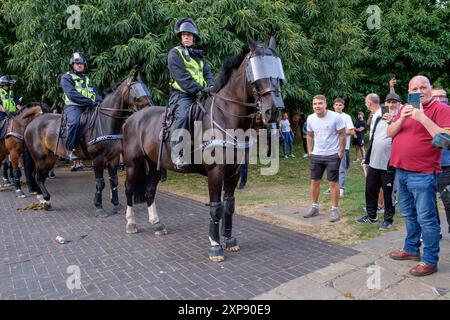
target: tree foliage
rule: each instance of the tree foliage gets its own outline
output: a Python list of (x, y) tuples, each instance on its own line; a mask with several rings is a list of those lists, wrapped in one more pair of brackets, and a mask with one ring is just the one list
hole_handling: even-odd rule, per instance
[[(0, 5), (0, 9), (5, 19), (0, 21), (0, 69), (19, 76), (18, 90), (27, 98), (51, 103), (61, 96), (57, 86), (57, 75), (67, 71), (70, 54), (75, 51), (81, 51), (87, 58), (89, 73), (98, 87), (104, 89), (125, 76), (139, 63), (143, 68), (143, 79), (149, 86), (157, 103), (163, 104), (167, 102), (169, 75), (166, 65), (167, 51), (179, 42), (172, 33), (175, 20), (184, 16), (194, 18), (200, 30), (201, 40), (199, 47), (206, 50), (206, 56), (216, 76), (226, 56), (240, 52), (248, 37), (267, 42), (270, 34), (275, 34), (288, 82), (282, 89), (288, 110), (310, 112), (311, 96), (321, 93), (332, 99), (339, 96), (348, 99), (350, 112), (361, 109), (362, 99), (369, 92), (386, 93), (387, 82), (393, 73), (405, 84), (412, 75), (422, 73), (448, 87), (449, 83), (449, 1), (380, 0), (381, 28), (374, 30), (367, 28), (366, 2), (358, 0), (224, 0), (220, 1), (208, 0), (78, 0), (77, 4), (81, 10), (80, 29), (70, 29), (66, 24), (72, 13), (65, 11), (74, 1), (62, 0), (4, 0)], [(403, 85), (399, 90), (405, 92)]]

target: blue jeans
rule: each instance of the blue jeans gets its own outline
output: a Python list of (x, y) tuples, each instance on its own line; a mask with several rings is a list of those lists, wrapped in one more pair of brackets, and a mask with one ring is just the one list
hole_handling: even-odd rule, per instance
[(291, 132), (282, 132), (283, 148), (283, 155), (286, 156), (286, 145), (289, 144), (289, 154), (292, 155), (293, 153), (293, 138)]
[(407, 234), (405, 240), (404, 249), (407, 253), (419, 255), (421, 245), (420, 236), (422, 236), (424, 246), (423, 251), (422, 261), (431, 266), (437, 266), (439, 258), (439, 252), (440, 228), (437, 217), (436, 199), (437, 185), (437, 175), (414, 172), (401, 169), (396, 169), (396, 178), (398, 194), (398, 203), (400, 211), (405, 220), (406, 230)]
[(346, 149), (340, 163), (339, 172), (339, 183), (340, 189), (345, 189), (345, 185), (346, 177), (347, 177), (350, 164), (349, 150), (347, 149)]
[(248, 165), (249, 164), (245, 163), (241, 165), (241, 174), (240, 185), (241, 187), (245, 187), (247, 182), (248, 172)]

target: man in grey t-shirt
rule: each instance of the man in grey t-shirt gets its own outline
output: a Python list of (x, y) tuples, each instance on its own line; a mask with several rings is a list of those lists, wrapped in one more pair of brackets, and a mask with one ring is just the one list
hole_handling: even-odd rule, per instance
[(332, 206), (330, 214), (330, 221), (333, 222), (340, 220), (340, 216), (338, 208), (339, 200), (339, 187), (338, 183), (340, 162), (344, 155), (345, 147), (345, 124), (342, 118), (335, 112), (326, 109), (326, 97), (322, 95), (318, 95), (313, 98), (313, 107), (314, 113), (308, 116), (307, 121), (307, 138), (308, 154), (310, 155), (311, 167), (311, 190), (312, 206), (304, 218), (310, 218), (319, 214), (319, 207), (318, 202), (320, 190), (320, 184), (325, 168), (327, 171), (327, 177), (331, 193)]
[(389, 110), (381, 110), (379, 102), (379, 95), (372, 93), (366, 97), (365, 101), (367, 108), (374, 114), (373, 119), (369, 147), (366, 156), (365, 163), (368, 167), (365, 192), (367, 214), (356, 221), (360, 223), (370, 223), (374, 224), (378, 222), (377, 215), (378, 194), (381, 187), (383, 191), (385, 207), (384, 217), (384, 221), (379, 230), (386, 230), (391, 229), (395, 212), (393, 200), (393, 187), (395, 175), (395, 170), (389, 170), (389, 163), (391, 152), (391, 148), (392, 138), (387, 135), (387, 130), (388, 126), (392, 121), (394, 115), (400, 102), (400, 97), (394, 93), (389, 93), (384, 101)]

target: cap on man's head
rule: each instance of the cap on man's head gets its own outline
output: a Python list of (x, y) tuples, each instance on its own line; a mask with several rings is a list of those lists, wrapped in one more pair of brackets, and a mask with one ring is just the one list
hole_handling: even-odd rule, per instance
[(386, 97), (385, 101), (392, 100), (394, 100), (398, 102), (401, 102), (400, 97), (398, 94), (394, 93), (389, 93)]

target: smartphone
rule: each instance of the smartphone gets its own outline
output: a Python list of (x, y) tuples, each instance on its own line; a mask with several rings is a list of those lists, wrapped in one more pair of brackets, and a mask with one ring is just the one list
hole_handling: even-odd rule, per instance
[(383, 115), (387, 113), (389, 113), (389, 109), (388, 106), (384, 105), (382, 105), (381, 108), (381, 115)]
[(420, 95), (422, 95), (418, 92), (416, 93), (412, 93), (408, 94), (408, 104), (409, 104), (418, 109), (420, 109)]

